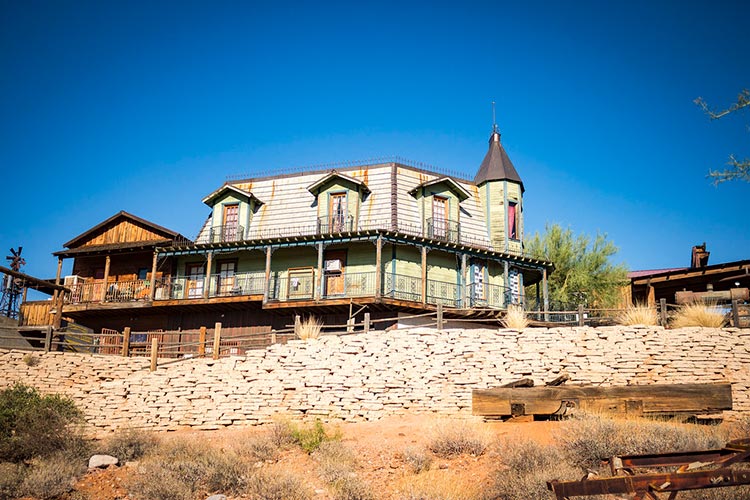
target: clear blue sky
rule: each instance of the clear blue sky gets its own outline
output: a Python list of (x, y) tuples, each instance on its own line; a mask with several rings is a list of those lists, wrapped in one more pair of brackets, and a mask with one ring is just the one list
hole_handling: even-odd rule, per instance
[(737, 182), (714, 187), (705, 177), (709, 169), (723, 166), (730, 153), (750, 157), (749, 113), (711, 122), (692, 101), (700, 95), (718, 107), (732, 103), (740, 89), (750, 87), (750, 2), (450, 2), (442, 3), (378, 2), (130, 2), (0, 1), (0, 164), (4, 199), (0, 230), (0, 257), (12, 246), (23, 245), (30, 275), (53, 277), (57, 261), (51, 256), (67, 240), (123, 209), (194, 238), (209, 210), (199, 200), (223, 183), (227, 175), (393, 154), (474, 175), (486, 151), (491, 125), (491, 101), (495, 100), (504, 145), (525, 183), (526, 234), (543, 230), (546, 222), (559, 222), (579, 233), (606, 232), (621, 250), (617, 258), (634, 270), (688, 265), (691, 245), (707, 241), (712, 263), (750, 258), (749, 183)]

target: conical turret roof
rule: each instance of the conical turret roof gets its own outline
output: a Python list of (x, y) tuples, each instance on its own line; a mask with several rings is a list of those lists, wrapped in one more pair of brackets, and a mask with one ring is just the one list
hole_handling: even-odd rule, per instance
[(476, 175), (474, 181), (476, 185), (489, 181), (504, 180), (515, 182), (521, 185), (522, 193), (524, 190), (523, 183), (519, 175), (503, 147), (500, 140), (500, 133), (495, 129), (491, 135), (489, 141), (489, 149), (480, 166), (479, 170)]

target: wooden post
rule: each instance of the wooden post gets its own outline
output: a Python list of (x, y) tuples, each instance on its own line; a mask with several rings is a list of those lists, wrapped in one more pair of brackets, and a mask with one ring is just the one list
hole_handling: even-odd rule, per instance
[(64, 292), (60, 292), (56, 298), (55, 309), (55, 314), (53, 320), (53, 329), (60, 329), (61, 327), (62, 318), (64, 303), (64, 296), (65, 296)]
[(376, 261), (375, 266), (376, 270), (375, 281), (375, 295), (376, 299), (380, 299), (382, 292), (382, 236), (378, 235), (376, 242)]
[(443, 318), (443, 305), (439, 303), (437, 306), (437, 324), (436, 326), (438, 331), (442, 331), (444, 323)]
[(370, 329), (370, 313), (365, 311), (364, 316), (364, 333), (369, 333)]
[(207, 330), (205, 326), (201, 326), (199, 332), (199, 340), (198, 353), (200, 357), (204, 357), (205, 356), (206, 340), (206, 330)]
[(203, 289), (203, 298), (206, 299), (209, 297), (209, 292), (211, 284), (212, 261), (213, 257), (213, 252), (208, 252), (207, 255), (206, 273), (205, 282)]
[(105, 261), (105, 265), (103, 279), (103, 285), (100, 298), (100, 302), (105, 302), (108, 287), (108, 283), (110, 268), (110, 256), (106, 254)]
[[(509, 265), (507, 261), (504, 261), (504, 284), (503, 305), (506, 309), (511, 301), (511, 298), (509, 282)], [(507, 216), (507, 204), (506, 206), (506, 218)], [(507, 247), (507, 238), (505, 238), (506, 242)]]
[(152, 339), (151, 348), (151, 358), (150, 371), (155, 371), (157, 367), (158, 351), (158, 337), (154, 336)]
[(52, 336), (52, 332), (53, 330), (51, 326), (47, 326), (46, 328), (45, 335), (44, 348), (44, 352), (46, 353), (50, 352), (51, 348)]
[(578, 304), (578, 326), (585, 326), (584, 315), (584, 308), (582, 304)]
[(273, 330), (271, 332), (271, 344), (275, 344), (277, 341), (276, 332), (277, 331)]
[(152, 302), (155, 298), (156, 284), (156, 278), (158, 258), (158, 254), (156, 248), (153, 253), (152, 266), (151, 277), (149, 293), (149, 297)]
[[(55, 280), (55, 284), (58, 285), (60, 284), (60, 281), (63, 263), (63, 257), (58, 257), (58, 262), (56, 276)], [(64, 294), (64, 292), (56, 290), (53, 293), (53, 302), (56, 303), (56, 301), (58, 294)]]
[(740, 323), (739, 306), (739, 301), (739, 299), (732, 300), (732, 313), (733, 325), (736, 329), (741, 327)]
[(219, 359), (220, 350), (221, 334), (222, 323), (216, 321), (215, 326), (214, 335), (212, 358), (215, 360)]
[(656, 303), (655, 296), (655, 289), (651, 284), (649, 279), (649, 281), (647, 285), (648, 296), (647, 294), (647, 303), (648, 307), (655, 307)]
[(315, 281), (314, 299), (317, 300), (321, 299), (323, 295), (323, 282), (322, 278), (323, 268), (323, 252), (324, 248), (322, 242), (318, 243), (317, 266)]
[(427, 247), (422, 245), (421, 250), (421, 277), (422, 281), (421, 294), (421, 301), (424, 305), (426, 303), (427, 295)]
[(300, 315), (295, 315), (294, 320), (294, 332), (296, 337), (300, 339), (301, 325), (301, 319)]
[(544, 268), (542, 277), (543, 283), (543, 291), (542, 289), (543, 298), (544, 321), (549, 321), (549, 317), (548, 313), (549, 309), (549, 294), (548, 287), (547, 270), (548, 269)]
[(131, 327), (125, 327), (123, 331), (123, 335), (122, 350), (121, 354), (124, 358), (129, 356), (129, 349), (131, 333)]
[(265, 276), (264, 293), (263, 303), (266, 303), (268, 301), (270, 292), (270, 286), (271, 264), (271, 255), (272, 251), (270, 246), (267, 246), (266, 249)]
[(660, 322), (661, 326), (666, 327), (668, 322), (668, 314), (666, 298), (661, 298), (660, 301), (660, 306), (659, 310), (660, 316)]
[(459, 292), (460, 294), (461, 304), (463, 308), (470, 308), (470, 303), (468, 291), (467, 262), (467, 255), (462, 253), (461, 258), (461, 268), (460, 272), (461, 274), (460, 278), (461, 286)]

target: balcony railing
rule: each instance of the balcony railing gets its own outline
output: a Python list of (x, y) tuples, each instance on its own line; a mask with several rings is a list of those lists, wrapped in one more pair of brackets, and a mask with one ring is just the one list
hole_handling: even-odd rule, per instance
[(324, 283), (323, 298), (349, 297), (375, 296), (376, 292), (376, 272), (372, 272), (329, 274), (324, 274)]
[(384, 274), (384, 288), (383, 295), (386, 297), (402, 300), (419, 302), (421, 299), (421, 294), (422, 282), (422, 278), (389, 273)]
[(314, 289), (315, 283), (314, 276), (314, 272), (310, 271), (309, 273), (280, 277), (282, 276), (272, 276), (269, 282), (269, 300), (276, 300), (280, 301), (293, 300), (310, 300), (314, 298)]
[(455, 283), (439, 281), (428, 279), (427, 282), (427, 287), (426, 302), (430, 304), (441, 304), (452, 307), (461, 307), (461, 299), (459, 295), (459, 286)]
[(520, 294), (512, 292), (510, 288), (499, 285), (483, 283), (470, 283), (467, 288), (468, 304), (471, 307), (481, 307), (504, 308), (509, 304), (519, 304), (521, 300)]
[(339, 216), (328, 216), (318, 217), (317, 230), (317, 234), (329, 234), (345, 232), (349, 232), (354, 230), (354, 220), (353, 216), (337, 215)]
[[(211, 227), (209, 231), (208, 239), (207, 243), (218, 243), (242, 241), (244, 239), (244, 227), (240, 225), (234, 224), (232, 225), (226, 225)], [(206, 241), (198, 241), (201, 243), (206, 243)]]
[(433, 239), (451, 242), (452, 243), (460, 243), (460, 223), (452, 220), (440, 218), (427, 218), (426, 223), (426, 237)]
[(168, 299), (192, 299), (203, 298), (206, 285), (208, 286), (208, 297), (244, 296), (249, 295), (260, 295), (264, 294), (265, 272), (255, 272), (235, 273), (230, 275), (224, 274), (212, 274), (206, 282), (206, 276), (178, 276), (165, 278), (161, 285), (157, 285), (155, 300)]
[(109, 281), (105, 284), (103, 280), (96, 280), (94, 281), (78, 283), (69, 286), (71, 293), (66, 296), (66, 302), (71, 303), (82, 303), (101, 302), (102, 298), (106, 302), (127, 302), (143, 300), (148, 300), (150, 297), (150, 280)]

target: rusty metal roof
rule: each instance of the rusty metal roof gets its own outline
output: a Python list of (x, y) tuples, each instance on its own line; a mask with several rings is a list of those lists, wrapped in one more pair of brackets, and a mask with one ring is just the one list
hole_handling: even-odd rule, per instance
[(500, 140), (500, 133), (494, 130), (489, 139), (489, 149), (484, 159), (474, 180), (474, 184), (479, 185), (487, 181), (504, 180), (515, 182), (521, 185), (522, 193), (524, 190), (523, 182), (503, 147)]

